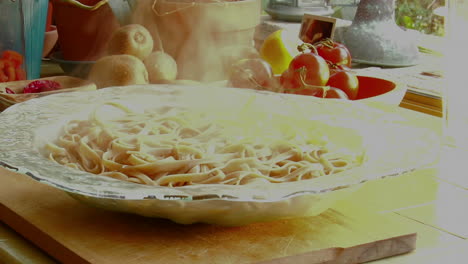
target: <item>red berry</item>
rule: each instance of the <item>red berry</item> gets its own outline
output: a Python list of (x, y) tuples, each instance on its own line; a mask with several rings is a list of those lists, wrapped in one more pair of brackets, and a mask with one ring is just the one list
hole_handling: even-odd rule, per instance
[(38, 93), (48, 91), (52, 91), (60, 88), (60, 83), (57, 82), (52, 80), (37, 80), (30, 83), (23, 89), (23, 93)]
[(5, 87), (5, 92), (8, 94), (15, 94), (15, 92), (9, 88), (7, 87)]

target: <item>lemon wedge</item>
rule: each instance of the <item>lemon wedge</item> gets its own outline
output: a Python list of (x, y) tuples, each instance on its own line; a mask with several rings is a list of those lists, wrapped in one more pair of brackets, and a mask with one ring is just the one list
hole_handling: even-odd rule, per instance
[(260, 49), (260, 55), (262, 59), (269, 63), (272, 67), (274, 74), (280, 74), (284, 72), (288, 67), (290, 62), (296, 55), (300, 53), (297, 49), (297, 46), (301, 44), (302, 42), (297, 35), (292, 32), (285, 29), (279, 29), (266, 37)]

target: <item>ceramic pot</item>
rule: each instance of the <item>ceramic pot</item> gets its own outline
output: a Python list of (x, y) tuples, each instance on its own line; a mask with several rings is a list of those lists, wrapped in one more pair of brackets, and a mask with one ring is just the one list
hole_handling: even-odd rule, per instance
[(55, 25), (50, 25), (45, 33), (44, 40), (43, 50), (42, 55), (43, 58), (47, 57), (52, 50), (55, 46), (57, 42), (58, 38), (58, 33)]
[(93, 61), (98, 59), (104, 55), (107, 47), (107, 43), (113, 33), (120, 25), (112, 10), (108, 4), (108, 0), (52, 0), (54, 10), (53, 14), (57, 28), (59, 37), (58, 41), (63, 55), (63, 59), (74, 61)]
[(261, 0), (217, 1), (211, 0), (182, 1), (152, 0), (140, 0), (135, 3), (133, 14), (133, 21), (145, 25), (151, 32), (155, 40), (155, 48), (159, 49), (158, 45), (162, 45), (165, 51), (176, 59), (179, 72), (178, 79), (188, 79), (202, 81), (215, 81), (225, 79), (226, 73), (221, 60), (223, 49), (230, 46), (249, 46), (253, 47), (255, 28), (260, 22), (261, 8)]
[(352, 25), (345, 29), (342, 36), (341, 42), (347, 46), (351, 53), (354, 62), (373, 65), (397, 67), (411, 66), (419, 63), (419, 54), (415, 38), (409, 32), (404, 30), (397, 25), (395, 21), (395, 0), (361, 0), (357, 9)]

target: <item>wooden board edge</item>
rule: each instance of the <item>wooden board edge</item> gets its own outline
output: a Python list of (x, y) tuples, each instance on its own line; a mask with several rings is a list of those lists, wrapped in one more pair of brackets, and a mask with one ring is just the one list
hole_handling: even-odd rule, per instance
[[(317, 250), (293, 256), (289, 256), (255, 263), (258, 264), (288, 264), (292, 263), (297, 264), (321, 264), (344, 263), (363, 263), (380, 259), (386, 258), (411, 252), (416, 249), (417, 233), (411, 233), (393, 237), (386, 239), (376, 241), (347, 248), (330, 248)], [(386, 253), (387, 251), (382, 249), (390, 247), (393, 249), (392, 253)], [(395, 248), (395, 241), (398, 241), (400, 245), (396, 250)]]
[(431, 115), (437, 117), (443, 117), (443, 114), (441, 110), (430, 107), (429, 106), (420, 104), (413, 101), (402, 101), (399, 106), (407, 109)]
[(16, 214), (2, 203), (0, 203), (0, 210), (1, 220), (7, 225), (36, 246), (46, 252), (48, 255), (57, 260), (61, 263), (89, 264), (89, 262), (62, 245), (54, 239), (25, 219), (20, 216)]
[(40, 249), (31, 242), (27, 240), (22, 236), (12, 229), (2, 221), (0, 221), (0, 263), (9, 264), (57, 264), (56, 260), (51, 258), (47, 253)]
[[(417, 233), (410, 233), (407, 234), (386, 239), (374, 241), (375, 242), (355, 246), (349, 248), (345, 248), (342, 253), (337, 260), (339, 263), (348, 261), (350, 258), (355, 260), (355, 263), (363, 263), (376, 260), (404, 254), (408, 253), (415, 250), (416, 248)], [(358, 253), (358, 258), (353, 258), (352, 255)], [(393, 250), (384, 250), (389, 248)]]

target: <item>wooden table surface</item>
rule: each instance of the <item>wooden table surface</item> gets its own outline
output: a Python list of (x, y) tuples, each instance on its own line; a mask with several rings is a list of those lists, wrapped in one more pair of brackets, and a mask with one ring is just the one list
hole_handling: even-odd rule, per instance
[[(340, 201), (322, 217), (329, 217), (333, 215), (333, 211), (346, 215), (353, 215), (356, 220), (364, 221), (363, 225), (369, 225), (368, 231), (377, 233), (374, 227), (380, 219), (375, 216), (370, 217), (369, 211), (375, 213), (393, 221), (391, 228), (395, 228), (395, 222), (399, 228), (417, 233), (416, 250), (410, 253), (381, 260), (375, 261), (375, 263), (440, 263), (449, 261), (445, 263), (460, 263), (455, 260), (468, 258), (468, 230), (467, 226), (468, 218), (466, 207), (468, 200), (467, 186), (446, 177), (442, 177), (438, 168), (424, 168), (396, 178), (390, 178), (368, 183), (346, 200)], [(22, 263), (38, 264), (47, 263), (57, 263), (47, 253), (19, 235), (5, 224), (0, 224), (0, 262), (11, 264)], [(336, 240), (344, 243), (357, 238), (340, 237), (342, 233), (329, 231), (335, 235), (324, 240), (331, 241)], [(247, 227), (242, 229), (248, 233), (258, 228), (267, 227), (267, 225), (258, 225), (254, 228)], [(94, 212), (94, 209), (89, 209), (92, 214), (106, 217), (107, 213)], [(138, 218), (127, 217), (126, 221), (136, 222)], [(267, 263), (299, 263), (297, 261), (271, 262)], [(67, 204), (84, 207), (69, 200)], [(235, 234), (228, 232), (227, 237), (236, 238)], [(52, 244), (47, 239), (43, 239), (41, 243)], [(268, 231), (268, 235), (284, 231)], [(143, 226), (149, 223), (140, 220)], [(273, 226), (284, 226), (281, 222)], [(38, 207), (42, 208), (44, 204), (38, 203)], [(30, 207), (35, 202), (28, 201)], [(386, 230), (390, 233), (399, 230)], [(169, 227), (164, 221), (162, 225)], [(122, 239), (116, 231), (115, 235)], [(2, 168), (0, 173), (6, 173)], [(55, 207), (53, 203), (48, 207)], [(285, 242), (278, 239), (278, 243)], [(19, 190), (23, 187), (14, 187)], [(61, 200), (65, 197), (56, 197)], [(33, 181), (25, 177), (27, 181)], [(260, 248), (262, 242), (258, 242)]]

